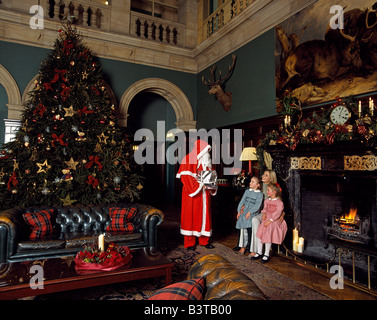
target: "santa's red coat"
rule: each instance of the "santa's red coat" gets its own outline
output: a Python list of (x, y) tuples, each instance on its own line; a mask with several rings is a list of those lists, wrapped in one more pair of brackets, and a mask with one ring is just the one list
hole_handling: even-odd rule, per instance
[(201, 140), (200, 146), (196, 144), (194, 150), (184, 158), (177, 174), (177, 178), (180, 178), (183, 185), (182, 194), (181, 221), (181, 234), (185, 236), (194, 236), (199, 237), (203, 236), (210, 237), (212, 233), (212, 224), (210, 212), (211, 208), (211, 192), (203, 187), (203, 185), (198, 182), (196, 178), (198, 171), (203, 170), (202, 166), (198, 166), (197, 158), (204, 152), (210, 150), (210, 146)]

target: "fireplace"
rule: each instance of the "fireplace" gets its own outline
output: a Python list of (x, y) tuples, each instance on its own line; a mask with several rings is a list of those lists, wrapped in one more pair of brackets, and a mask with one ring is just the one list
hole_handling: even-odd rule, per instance
[(327, 240), (332, 239), (337, 239), (345, 242), (345, 244), (352, 243), (368, 247), (377, 247), (377, 239), (374, 239), (374, 230), (377, 230), (376, 203), (376, 180), (359, 176), (347, 176), (343, 174), (339, 176), (333, 174), (322, 175), (317, 172), (314, 176), (314, 172), (300, 172), (300, 212), (295, 212), (294, 219), (294, 227), (298, 227), (306, 241), (306, 253), (314, 257), (329, 259), (334, 255), (333, 251), (327, 244)]
[(328, 230), (328, 236), (337, 238), (348, 242), (364, 244), (368, 245), (371, 239), (369, 235), (370, 225), (370, 217), (368, 216), (361, 219), (357, 213), (358, 211), (357, 207), (353, 207), (346, 213), (333, 214), (331, 225)]
[[(305, 237), (305, 244), (304, 251), (301, 257), (308, 261), (315, 261), (319, 263), (326, 263), (330, 261), (336, 264), (339, 259), (338, 254), (342, 253), (342, 266), (349, 266), (352, 274), (352, 269), (364, 272), (363, 277), (367, 278), (370, 273), (374, 279), (373, 287), (377, 289), (377, 257), (377, 226), (377, 167), (370, 165), (377, 162), (377, 152), (374, 148), (369, 149), (362, 145), (344, 145), (320, 146), (321, 145), (299, 146), (294, 152), (281, 146), (273, 146), (267, 150), (273, 158), (273, 168), (277, 173), (279, 182), (282, 186), (287, 222), (290, 230), (297, 228), (301, 237)], [(288, 232), (285, 243), (288, 247), (292, 247), (291, 232)]]

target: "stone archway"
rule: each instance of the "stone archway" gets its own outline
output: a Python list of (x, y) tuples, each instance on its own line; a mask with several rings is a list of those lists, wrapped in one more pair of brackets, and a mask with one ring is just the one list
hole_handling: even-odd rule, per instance
[(192, 108), (188, 99), (181, 89), (172, 83), (166, 80), (158, 78), (147, 78), (134, 83), (124, 94), (121, 99), (119, 109), (121, 114), (120, 125), (123, 126), (127, 126), (128, 109), (133, 98), (140, 92), (150, 92), (158, 94), (167, 100), (173, 108), (177, 118), (176, 125), (180, 130), (187, 131), (191, 129), (196, 129), (196, 122), (194, 119)]
[(22, 108), (21, 96), (20, 91), (17, 84), (15, 80), (5, 67), (0, 64), (0, 82), (4, 87), (8, 97), (8, 103), (6, 104), (8, 108), (8, 119), (16, 119), (16, 120), (20, 119)]
[(28, 94), (35, 88), (38, 74), (37, 74), (30, 80), (24, 91), (22, 95), (22, 103), (24, 106), (26, 102), (30, 99), (30, 95)]

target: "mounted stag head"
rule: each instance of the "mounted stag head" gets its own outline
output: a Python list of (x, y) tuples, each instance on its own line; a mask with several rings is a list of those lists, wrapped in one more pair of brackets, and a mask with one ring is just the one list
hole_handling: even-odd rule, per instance
[(229, 70), (226, 76), (222, 78), (220, 70), (219, 74), (219, 78), (220, 79), (216, 80), (216, 69), (215, 64), (210, 70), (212, 76), (212, 80), (208, 81), (204, 80), (204, 75), (202, 78), (202, 83), (210, 87), (208, 94), (215, 95), (217, 100), (222, 104), (224, 111), (228, 112), (232, 105), (232, 92), (224, 92), (222, 87), (224, 84), (230, 77), (233, 72), (235, 65), (236, 59), (236, 55), (232, 55), (233, 62), (229, 69)]

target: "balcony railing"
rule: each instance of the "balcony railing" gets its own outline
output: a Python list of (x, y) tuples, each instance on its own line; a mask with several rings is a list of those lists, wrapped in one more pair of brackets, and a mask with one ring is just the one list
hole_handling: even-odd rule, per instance
[(131, 12), (131, 25), (130, 34), (136, 37), (147, 40), (155, 41), (159, 43), (169, 44), (181, 47), (185, 45), (185, 25), (155, 17), (149, 15), (136, 12)]
[(204, 22), (203, 27), (204, 25), (203, 31), (204, 30), (203, 38), (206, 39), (219, 30), (227, 23), (232, 19), (238, 15), (248, 7), (254, 0), (226, 0), (222, 5), (218, 7), (216, 11), (211, 14)]
[(105, 4), (100, 2), (94, 1), (82, 0), (78, 1), (62, 0), (45, 0), (46, 2), (45, 8), (48, 8), (46, 15), (50, 18), (56, 20), (62, 20), (68, 16), (74, 16), (75, 24), (83, 26), (92, 27), (104, 30), (109, 30), (109, 25), (111, 14), (111, 6)]

